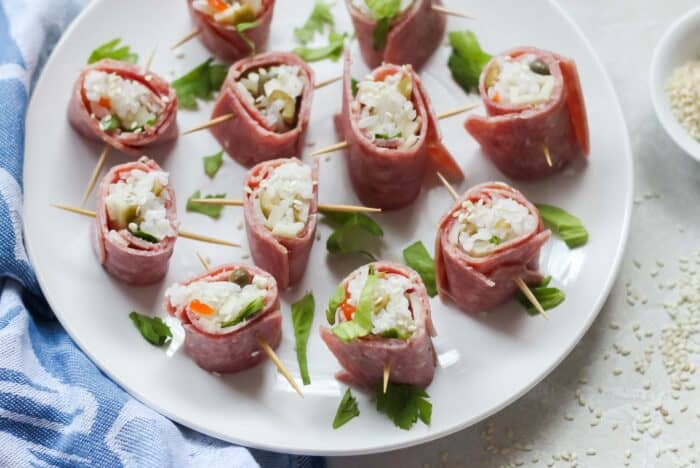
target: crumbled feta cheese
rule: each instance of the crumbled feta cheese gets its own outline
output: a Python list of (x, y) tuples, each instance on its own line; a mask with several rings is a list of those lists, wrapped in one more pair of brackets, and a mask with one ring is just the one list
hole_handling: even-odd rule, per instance
[[(372, 12), (367, 5), (366, 0), (352, 0), (353, 7), (360, 11), (364, 15), (371, 18), (375, 18)], [(410, 7), (414, 2), (414, 0), (400, 0), (400, 6), (399, 13), (402, 13)]]
[(241, 288), (238, 284), (227, 281), (217, 281), (213, 282), (203, 281), (196, 281), (187, 285), (175, 284), (166, 290), (165, 295), (174, 307), (185, 306), (196, 300), (212, 308), (215, 312), (211, 315), (196, 315), (197, 325), (209, 332), (216, 332), (221, 331), (221, 324), (238, 317), (245, 307), (255, 300), (260, 298), (264, 299), (267, 295), (268, 279), (257, 274), (251, 283)]
[(311, 200), (313, 196), (313, 182), (310, 166), (297, 162), (287, 162), (274, 169), (268, 177), (262, 181), (254, 196), (254, 205), (259, 216), (263, 221), (266, 227), (275, 235), (288, 238), (293, 238), (303, 230), (308, 220)]
[(83, 85), (86, 97), (90, 104), (92, 114), (102, 122), (116, 115), (120, 129), (124, 131), (134, 131), (142, 128), (147, 124), (154, 124), (157, 120), (164, 107), (159, 97), (147, 87), (138, 81), (124, 78), (115, 73), (109, 73), (93, 70), (86, 74)]
[(497, 79), (488, 87), (487, 91), (489, 98), (496, 102), (514, 105), (536, 105), (547, 101), (553, 92), (555, 81), (551, 74), (538, 74), (531, 69), (531, 64), (538, 59), (532, 54), (526, 54), (515, 58), (507, 57), (498, 59), (497, 65), (498, 69)]
[(418, 141), (418, 133), (421, 123), (411, 98), (412, 84), (408, 68), (402, 67), (402, 71), (389, 76), (382, 81), (375, 81), (372, 76), (358, 83), (358, 91), (356, 97), (356, 101), (360, 106), (358, 125), (372, 141), (381, 140), (398, 140), (400, 149), (408, 149)]
[(109, 193), (105, 199), (111, 229), (118, 230), (127, 228), (133, 233), (140, 231), (155, 237), (159, 241), (166, 237), (177, 235), (168, 218), (165, 206), (169, 193), (163, 188), (168, 185), (169, 173), (162, 171), (151, 171), (147, 172), (137, 169), (131, 171), (126, 178), (110, 185)]
[(236, 84), (246, 102), (260, 111), (268, 127), (273, 130), (280, 133), (293, 128), (297, 112), (297, 100), (303, 93), (305, 82), (302, 77), (300, 67), (296, 65), (278, 65), (267, 68), (259, 68), (249, 72)]
[[(375, 283), (373, 291), (373, 298), (375, 306), (371, 316), (373, 334), (380, 335), (393, 331), (398, 332), (399, 336), (408, 337), (414, 333), (417, 328), (412, 315), (413, 302), (409, 300), (413, 289), (410, 279), (400, 274), (379, 272), (379, 277)], [(348, 282), (346, 302), (356, 307), (368, 277), (368, 267), (364, 268)]]
[(525, 206), (509, 198), (495, 198), (488, 201), (481, 199), (476, 202), (464, 201), (450, 233), (450, 241), (459, 246), (468, 254), (476, 257), (487, 255), (502, 243), (515, 239), (533, 231), (537, 228), (538, 220)]
[(666, 91), (672, 111), (676, 118), (688, 132), (692, 138), (700, 141), (700, 59), (690, 61), (676, 68), (671, 74), (666, 84)]

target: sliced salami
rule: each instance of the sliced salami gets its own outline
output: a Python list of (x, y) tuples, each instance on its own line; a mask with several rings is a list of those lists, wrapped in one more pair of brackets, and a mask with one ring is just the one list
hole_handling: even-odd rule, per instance
[[(251, 16), (247, 18), (234, 18), (233, 15), (228, 15), (224, 8), (228, 5), (224, 1), (210, 2), (199, 0), (188, 0), (188, 6), (192, 20), (199, 32), (199, 36), (204, 45), (215, 55), (221, 59), (231, 63), (266, 49), (276, 0), (258, 0), (254, 2), (241, 2), (247, 4), (242, 8), (249, 8), (255, 3), (255, 9), (261, 9), (257, 12), (250, 10)], [(238, 25), (230, 21), (255, 25), (239, 33)], [(212, 10), (210, 4), (216, 3), (224, 11)]]
[(303, 277), (314, 241), (317, 225), (318, 197), (318, 160), (314, 160), (311, 168), (297, 159), (278, 159), (258, 164), (250, 170), (245, 182), (244, 209), (245, 224), (250, 251), (255, 264), (267, 271), (275, 278), (281, 291), (295, 284)]
[(392, 21), (384, 44), (375, 44), (375, 31), (378, 23), (364, 5), (364, 0), (346, 0), (346, 5), (351, 16), (361, 53), (365, 61), (370, 68), (378, 67), (383, 62), (412, 65), (416, 69), (420, 69), (428, 60), (440, 44), (445, 32), (446, 24), (446, 19), (444, 14), (434, 11), (431, 6), (443, 4), (440, 0), (413, 0), (408, 8)]
[(310, 117), (314, 83), (314, 73), (304, 60), (293, 54), (281, 52), (269, 52), (235, 62), (230, 69), (212, 113), (212, 119), (228, 114), (235, 114), (234, 118), (212, 127), (211, 132), (230, 156), (244, 166), (250, 166), (265, 161), (286, 157), (301, 156)]
[[(185, 331), (184, 351), (204, 370), (222, 373), (235, 373), (255, 366), (267, 358), (259, 344), (260, 338), (275, 350), (280, 343), (282, 319), (277, 285), (273, 277), (259, 268), (246, 265), (224, 265), (197, 276), (183, 283), (174, 285), (166, 291), (165, 308), (168, 313), (181, 321)], [(256, 309), (251, 309), (251, 303)]]
[[(473, 115), (468, 117), (465, 124), (467, 131), (479, 142), (484, 152), (503, 173), (514, 179), (535, 179), (551, 175), (561, 171), (572, 161), (588, 155), (590, 150), (588, 124), (585, 104), (576, 65), (573, 61), (550, 52), (530, 47), (523, 47), (508, 51), (494, 58), (485, 66), (480, 79), (480, 91), (487, 113), (486, 117)], [(547, 161), (546, 150), (552, 163)], [(503, 92), (506, 87), (513, 91)]]
[(538, 211), (520, 192), (503, 183), (491, 182), (476, 186), (467, 191), (442, 219), (438, 228), (435, 250), (436, 278), (440, 295), (443, 300), (449, 300), (462, 310), (471, 313), (485, 312), (512, 298), (517, 289), (514, 280), (519, 277), (529, 284), (537, 283), (542, 279), (538, 266), (540, 250), (550, 237), (550, 231), (545, 229)]
[[(423, 180), (427, 172), (441, 171), (453, 180), (460, 180), (464, 177), (461, 169), (441, 141), (441, 134), (432, 106), (419, 77), (411, 67), (385, 64), (374, 70), (368, 78), (358, 84), (357, 96), (353, 95), (350, 55), (346, 52), (345, 63), (342, 112), (335, 116), (335, 125), (338, 135), (347, 141), (346, 161), (352, 183), (359, 198), (367, 205), (388, 210), (402, 208), (412, 203), (420, 193)], [(396, 103), (402, 104), (400, 112), (395, 109)], [(398, 89), (404, 97), (395, 95)], [(376, 116), (391, 116), (384, 119)], [(369, 103), (377, 103), (375, 107)]]
[(93, 239), (93, 246), (99, 262), (105, 270), (123, 282), (135, 285), (147, 285), (160, 281), (166, 275), (175, 244), (179, 224), (177, 219), (174, 190), (167, 180), (168, 175), (153, 161), (143, 157), (137, 161), (119, 165), (112, 168), (100, 183), (97, 194), (97, 205)]
[(432, 321), (428, 295), (418, 273), (405, 266), (389, 262), (377, 262), (360, 268), (349, 275), (339, 287), (345, 289), (345, 299), (338, 305), (337, 320), (341, 323), (351, 319), (356, 311), (358, 298), (365, 288), (371, 267), (380, 278), (374, 284), (370, 299), (372, 304), (372, 333), (349, 341), (344, 341), (330, 328), (322, 327), (320, 331), (322, 339), (344, 368), (336, 376), (340, 381), (365, 388), (374, 388), (382, 381), (385, 364), (390, 366), (390, 382), (427, 387), (432, 381), (435, 371), (436, 359), (432, 339), (436, 334)]
[(102, 141), (114, 148), (130, 155), (141, 155), (146, 148), (171, 142), (178, 137), (177, 116), (177, 98), (175, 92), (166, 80), (153, 73), (135, 65), (109, 59), (104, 59), (83, 69), (78, 77), (74, 87), (69, 105), (68, 116), (69, 121), (76, 131), (91, 140)]

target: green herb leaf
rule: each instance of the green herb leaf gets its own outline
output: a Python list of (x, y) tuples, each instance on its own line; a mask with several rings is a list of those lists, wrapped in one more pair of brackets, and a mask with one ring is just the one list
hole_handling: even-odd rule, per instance
[(373, 34), (373, 46), (376, 51), (383, 48), (386, 43), (387, 38), (392, 22), (399, 13), (401, 4), (401, 0), (364, 0), (376, 21), (376, 25)]
[(148, 242), (153, 243), (159, 243), (160, 241), (154, 236), (150, 234), (140, 230), (136, 230), (138, 231), (132, 233), (134, 236)]
[(366, 245), (368, 237), (383, 237), (383, 231), (379, 225), (370, 217), (362, 213), (336, 213), (324, 211), (322, 213), (326, 219), (340, 225), (327, 239), (326, 246), (328, 251), (335, 254), (340, 254), (361, 253), (374, 260), (375, 256), (366, 249)]
[(179, 108), (194, 110), (198, 109), (197, 99), (208, 100), (212, 99), (214, 92), (219, 91), (225, 79), (227, 72), (227, 67), (220, 64), (213, 64), (213, 59), (210, 58), (186, 74), (172, 82), (172, 86), (175, 90), (178, 98)]
[[(549, 283), (551, 282), (551, 276), (547, 276), (538, 286), (531, 286), (530, 289), (544, 310), (549, 310), (555, 308), (565, 300), (566, 296), (564, 292), (557, 288), (549, 287)], [(517, 299), (527, 310), (528, 314), (534, 316), (539, 315), (539, 313), (535, 307), (523, 293), (519, 291)]]
[(223, 163), (223, 150), (219, 152), (210, 156), (206, 156), (203, 158), (204, 170), (205, 173), (208, 177), (213, 178), (215, 177)]
[(118, 47), (121, 41), (121, 38), (115, 38), (113, 40), (99, 46), (91, 53), (87, 61), (88, 64), (92, 64), (106, 58), (134, 64), (138, 62), (138, 54), (131, 52), (130, 47), (125, 45), (121, 47)]
[(353, 315), (352, 320), (342, 322), (336, 325), (332, 329), (333, 333), (344, 342), (347, 343), (361, 337), (366, 336), (371, 332), (372, 326), (371, 318), (374, 302), (374, 288), (378, 278), (375, 273), (371, 264), (368, 276), (359, 298), (357, 308)]
[(470, 31), (467, 30), (463, 31), (455, 31), (448, 34), (450, 44), (453, 49), (448, 61), (448, 66), (456, 82), (468, 93), (478, 87), (481, 73), (484, 67), (491, 58), (491, 55), (483, 51), (474, 33)]
[(340, 58), (344, 49), (345, 40), (349, 35), (346, 33), (337, 33), (333, 30), (329, 36), (329, 45), (316, 48), (304, 47), (295, 48), (292, 52), (296, 54), (306, 61), (311, 62), (319, 61), (327, 58), (336, 61)]
[(228, 321), (221, 324), (221, 328), (225, 328), (229, 327), (234, 326), (242, 322), (247, 320), (262, 310), (264, 306), (264, 298), (258, 297), (246, 305), (239, 315), (233, 319)]
[(489, 239), (489, 243), (490, 243), (494, 245), (499, 245), (502, 243), (502, 239), (496, 235), (494, 235)]
[(345, 393), (340, 403), (333, 422), (333, 428), (337, 429), (356, 417), (360, 415), (357, 399), (352, 394), (350, 388), (348, 388)]
[(334, 24), (334, 19), (331, 11), (332, 3), (321, 0), (317, 0), (313, 9), (309, 17), (301, 28), (294, 28), (294, 34), (297, 40), (300, 44), (305, 45), (313, 39), (316, 33), (322, 33), (326, 24), (333, 28)]
[(380, 336), (391, 339), (396, 339), (405, 340), (409, 338), (412, 334), (412, 332), (406, 331), (402, 332), (394, 328), (392, 328), (383, 332)]
[(336, 288), (333, 296), (330, 300), (326, 312), (326, 316), (327, 320), (330, 325), (334, 325), (336, 317), (336, 312), (339, 306), (345, 301), (346, 297), (346, 289), (345, 285), (342, 281)]
[(421, 241), (417, 241), (403, 250), (403, 255), (405, 263), (419, 274), (423, 282), (430, 297), (437, 296), (436, 276), (435, 269), (435, 262), (424, 245)]
[(351, 90), (353, 97), (356, 97), (359, 90), (359, 83), (357, 79), (353, 78), (351, 78)]
[(198, 213), (208, 216), (214, 219), (219, 219), (221, 215), (222, 209), (225, 208), (221, 205), (205, 204), (195, 202), (191, 200), (203, 198), (210, 199), (218, 198), (216, 199), (222, 199), (226, 197), (226, 193), (202, 196), (199, 190), (198, 190), (189, 197), (186, 206), (186, 211)]
[(296, 343), (296, 351), (300, 372), (304, 385), (308, 385), (311, 383), (308, 369), (307, 352), (307, 346), (310, 333), (314, 318), (315, 306), (314, 296), (308, 292), (302, 299), (292, 304), (291, 309), (294, 332)]
[(256, 44), (244, 33), (249, 30), (257, 27), (261, 24), (261, 20), (257, 20), (252, 22), (245, 22), (239, 23), (235, 26), (237, 31), (243, 40), (244, 40), (251, 50), (250, 55), (255, 55), (256, 51)]
[(580, 219), (574, 216), (562, 209), (551, 205), (541, 204), (535, 205), (539, 211), (546, 226), (558, 234), (566, 243), (569, 248), (575, 248), (586, 244), (588, 240), (588, 233)]
[(420, 419), (425, 425), (430, 425), (432, 413), (432, 404), (426, 399), (430, 396), (423, 389), (409, 385), (403, 384), (396, 384), (389, 382), (386, 394), (380, 388), (377, 394), (377, 402), (376, 406), (378, 411), (387, 415), (394, 423), (398, 427), (405, 430), (409, 429)]
[(119, 118), (116, 114), (113, 114), (108, 117), (100, 121), (99, 126), (102, 131), (107, 132), (121, 128), (121, 122)]
[(395, 135), (391, 136), (387, 134), (376, 134), (374, 135), (375, 139), (380, 139), (387, 140), (395, 138), (401, 138), (402, 134), (401, 132), (400, 132)]
[(169, 327), (158, 317), (151, 317), (140, 314), (136, 311), (132, 311), (129, 316), (134, 325), (148, 342), (156, 346), (161, 346), (170, 338), (172, 338), (172, 333)]

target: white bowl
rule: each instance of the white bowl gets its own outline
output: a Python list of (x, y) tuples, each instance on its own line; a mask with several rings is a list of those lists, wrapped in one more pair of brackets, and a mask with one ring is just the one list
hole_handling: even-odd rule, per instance
[(668, 78), (675, 68), (691, 60), (700, 58), (700, 7), (696, 7), (688, 12), (673, 23), (664, 34), (657, 45), (653, 55), (651, 66), (651, 97), (658, 119), (667, 133), (682, 149), (696, 160), (700, 161), (700, 142), (692, 138), (676, 118), (673, 113), (665, 91), (665, 85)]

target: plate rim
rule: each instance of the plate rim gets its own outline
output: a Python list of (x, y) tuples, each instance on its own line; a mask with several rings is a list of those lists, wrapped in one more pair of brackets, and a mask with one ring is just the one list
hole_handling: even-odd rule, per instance
[[(566, 20), (572, 31), (582, 42), (602, 76), (603, 84), (614, 96), (613, 107), (624, 132), (623, 142), (628, 189), (624, 196), (625, 201), (621, 235), (615, 249), (615, 257), (600, 293), (592, 306), (592, 313), (571, 342), (550, 365), (535, 376), (530, 383), (505, 400), (474, 417), (410, 439), (382, 446), (363, 449), (334, 450), (314, 449), (301, 451), (292, 447), (239, 437), (234, 438), (208, 429), (193, 421), (181, 418), (160, 406), (156, 400), (152, 401), (130, 387), (127, 382), (122, 381), (90, 351), (86, 348), (59, 311), (52, 308), (50, 295), (44, 292), (45, 279), (35, 260), (26, 215), (22, 219), (25, 246), (33, 269), (47, 302), (60, 324), (85, 355), (111, 380), (132, 397), (170, 420), (216, 439), (250, 448), (290, 454), (317, 456), (353, 456), (383, 453), (424, 444), (450, 435), (475, 425), (517, 401), (553, 372), (580, 342), (598, 316), (608, 298), (618, 276), (625, 253), (630, 231), (635, 181), (634, 176), (634, 160), (629, 132), (618, 94), (606, 68), (589, 39), (567, 11), (555, 0), (546, 1)], [(88, 13), (102, 5), (107, 0), (94, 0), (87, 5), (65, 30), (46, 61), (32, 91), (25, 117), (25, 144), (23, 166), (23, 176), (27, 165), (26, 123), (28, 116), (35, 113), (34, 91), (47, 79), (45, 70), (55, 59), (55, 51), (67, 41), (72, 32)]]

